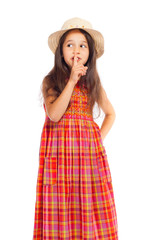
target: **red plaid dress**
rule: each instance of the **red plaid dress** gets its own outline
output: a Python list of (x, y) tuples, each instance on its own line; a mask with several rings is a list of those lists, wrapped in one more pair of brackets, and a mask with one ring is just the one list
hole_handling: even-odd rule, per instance
[(111, 175), (106, 153), (102, 140), (99, 126), (94, 122), (87, 103), (88, 97), (87, 88), (83, 85), (84, 89), (80, 90), (79, 81), (75, 86), (71, 97), (69, 106), (59, 122), (52, 122), (46, 114), (45, 122), (42, 130), (39, 157), (39, 164), (36, 193), (35, 213), (33, 237), (33, 240), (118, 240), (118, 228), (117, 219)]

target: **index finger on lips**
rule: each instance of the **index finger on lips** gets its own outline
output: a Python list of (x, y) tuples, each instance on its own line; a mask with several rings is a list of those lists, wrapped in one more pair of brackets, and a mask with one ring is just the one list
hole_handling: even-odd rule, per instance
[(77, 64), (77, 55), (75, 53), (73, 64), (73, 66), (76, 66)]

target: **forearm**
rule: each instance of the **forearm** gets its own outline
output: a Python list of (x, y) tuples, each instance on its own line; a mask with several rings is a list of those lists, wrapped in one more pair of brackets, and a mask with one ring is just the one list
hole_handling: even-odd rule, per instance
[(115, 114), (113, 115), (105, 115), (105, 117), (102, 123), (100, 131), (101, 131), (102, 140), (104, 140), (105, 136), (107, 135), (113, 124), (115, 119)]
[(61, 118), (65, 112), (67, 108), (73, 91), (75, 84), (73, 82), (69, 81), (68, 81), (65, 87), (60, 95), (51, 105), (50, 110), (50, 114), (52, 121), (58, 122)]

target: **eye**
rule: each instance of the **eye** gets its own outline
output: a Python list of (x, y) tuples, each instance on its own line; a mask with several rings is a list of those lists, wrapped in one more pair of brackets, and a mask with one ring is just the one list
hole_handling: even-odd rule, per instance
[(79, 45), (83, 48), (86, 48), (86, 46), (82, 44), (83, 45)]
[(67, 47), (73, 46), (72, 45), (72, 44), (68, 44)]

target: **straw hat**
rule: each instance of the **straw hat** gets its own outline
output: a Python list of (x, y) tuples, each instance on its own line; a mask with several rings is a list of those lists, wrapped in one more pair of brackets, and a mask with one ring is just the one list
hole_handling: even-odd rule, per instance
[(64, 23), (61, 29), (61, 30), (55, 32), (51, 34), (48, 38), (48, 43), (49, 47), (54, 54), (58, 45), (60, 39), (63, 34), (67, 31), (71, 29), (76, 29), (74, 28), (82, 29), (89, 33), (93, 39), (95, 43), (95, 46), (97, 54), (97, 58), (99, 58), (104, 52), (104, 39), (102, 35), (99, 31), (93, 30), (91, 23), (83, 19), (77, 18), (78, 17), (67, 20), (65, 23)]

